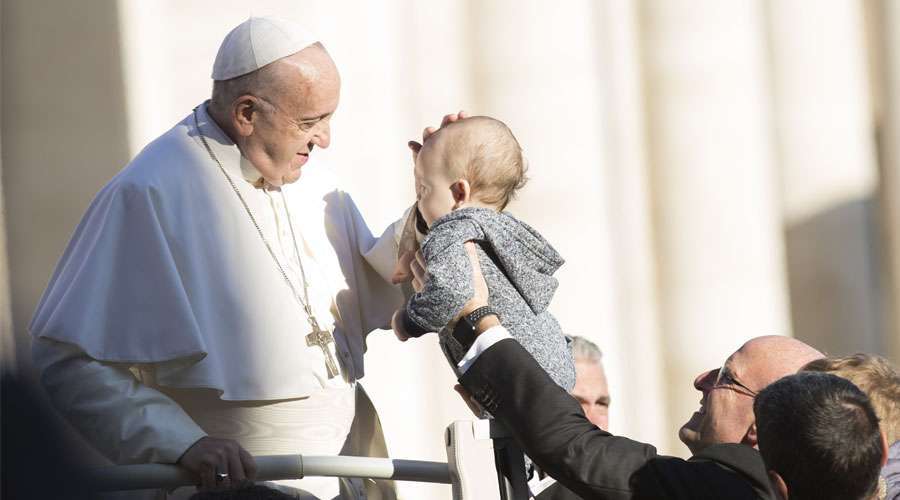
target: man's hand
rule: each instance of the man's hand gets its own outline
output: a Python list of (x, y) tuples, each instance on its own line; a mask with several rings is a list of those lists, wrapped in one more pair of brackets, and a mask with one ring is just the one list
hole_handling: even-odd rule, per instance
[[(414, 164), (420, 150), (428, 137), (435, 133), (438, 129), (429, 126), (424, 129), (423, 133), (422, 142), (420, 143), (416, 141), (409, 141), (408, 146), (412, 152)], [(457, 113), (445, 115), (442, 120), (440, 127), (443, 127), (451, 123), (468, 117), (468, 115), (462, 110)]]
[(253, 480), (256, 475), (257, 468), (253, 457), (236, 442), (232, 440), (216, 438), (206, 436), (194, 443), (182, 456), (177, 463), (197, 475), (200, 480), (200, 490), (228, 488), (232, 485), (237, 485), (248, 479)]

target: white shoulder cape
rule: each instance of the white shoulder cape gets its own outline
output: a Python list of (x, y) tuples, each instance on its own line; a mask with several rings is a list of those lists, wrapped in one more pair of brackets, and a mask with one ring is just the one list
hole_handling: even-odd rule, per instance
[[(77, 228), (37, 308), (30, 327), (32, 335), (76, 345), (90, 357), (105, 362), (155, 365), (158, 384), (175, 387), (200, 387), (217, 389), (225, 400), (266, 400), (302, 397), (321, 386), (304, 366), (308, 324), (232, 189), (200, 142), (192, 114), (152, 143), (99, 192)], [(325, 263), (340, 315), (335, 332), (337, 348), (348, 355), (344, 361), (356, 379), (362, 377), (366, 333), (389, 325), (391, 314), (402, 302), (400, 290), (384, 279), (397, 248), (391, 228), (378, 240), (372, 235), (349, 196), (337, 189), (330, 173), (310, 161), (297, 184), (286, 187), (285, 194), (306, 238), (321, 247), (316, 252), (332, 256)], [(221, 161), (236, 161), (240, 152), (209, 118), (203, 104), (197, 109), (202, 130)], [(254, 189), (239, 178), (240, 189)]]

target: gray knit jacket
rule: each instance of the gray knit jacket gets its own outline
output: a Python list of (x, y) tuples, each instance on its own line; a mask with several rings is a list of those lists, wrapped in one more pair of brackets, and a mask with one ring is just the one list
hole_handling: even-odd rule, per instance
[(476, 242), (479, 260), (489, 292), (489, 303), (498, 313), (503, 324), (509, 332), (538, 362), (559, 385), (569, 392), (575, 383), (574, 364), (569, 344), (556, 319), (546, 310), (559, 283), (551, 276), (564, 262), (560, 255), (537, 231), (507, 213), (483, 208), (464, 208), (449, 213), (434, 222), (422, 244), (422, 253), (426, 264), (427, 278), (423, 290), (409, 298), (403, 319), (408, 335), (416, 337), (428, 332), (439, 332), (441, 347), (454, 369), (466, 352), (451, 335), (448, 325), (474, 293), (471, 281), (471, 265), (464, 247), (466, 241)]

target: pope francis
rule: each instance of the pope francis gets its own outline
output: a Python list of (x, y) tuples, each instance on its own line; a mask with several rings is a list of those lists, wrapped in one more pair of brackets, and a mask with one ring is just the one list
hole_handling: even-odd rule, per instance
[[(196, 473), (203, 487), (228, 487), (254, 475), (253, 455), (297, 453), (319, 455), (385, 453), (375, 410), (357, 382), (363, 375), (363, 355), (366, 333), (389, 325), (391, 314), (402, 302), (401, 290), (391, 284), (402, 224), (394, 224), (379, 239), (372, 236), (349, 196), (340, 190), (330, 172), (312, 158), (315, 148), (329, 147), (329, 122), (339, 102), (340, 78), (332, 59), (316, 37), (294, 23), (276, 18), (250, 18), (226, 35), (213, 66), (213, 96), (149, 145), (99, 192), (75, 232), (50, 281), (32, 320), (33, 356), (43, 384), (55, 406), (99, 450), (116, 463), (176, 462)], [(276, 486), (305, 498), (365, 498), (372, 484), (328, 478), (308, 478)], [(389, 485), (381, 485), (380, 497), (391, 496)]]

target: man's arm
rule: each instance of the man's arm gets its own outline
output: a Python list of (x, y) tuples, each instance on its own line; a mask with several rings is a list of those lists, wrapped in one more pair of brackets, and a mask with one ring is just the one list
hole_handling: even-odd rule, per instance
[[(596, 427), (585, 417), (579, 404), (550, 378), (535, 360), (518, 342), (511, 338), (496, 316), (488, 314), (475, 325), (476, 339), (459, 365), (461, 384), (481, 406), (507, 427), (528, 455), (545, 471), (573, 491), (586, 498), (618, 499), (632, 497), (631, 477), (657, 455), (654, 447), (610, 434)], [(488, 290), (480, 269), (474, 243), (466, 243), (465, 249), (471, 265), (471, 283), (474, 291), (472, 299), (463, 306), (460, 317), (488, 304)]]
[(160, 392), (139, 383), (126, 366), (103, 363), (89, 357), (75, 346), (41, 338), (34, 338), (32, 345), (33, 361), (40, 374), (41, 383), (55, 407), (98, 450), (116, 464), (141, 463), (178, 463), (197, 474), (206, 488), (230, 482), (221, 480), (217, 483), (213, 475), (216, 470), (229, 473), (231, 479), (238, 481), (255, 475), (255, 465), (251, 456), (233, 441), (209, 437), (175, 402)]
[(577, 402), (555, 383), (519, 343), (510, 338), (498, 341), (479, 355), (459, 380), (482, 406), (509, 429), (528, 455), (544, 470), (570, 489), (587, 498), (630, 498), (632, 494), (630, 482), (633, 475), (657, 455), (654, 447), (610, 434), (596, 427), (587, 420)]
[(34, 363), (41, 374), (41, 383), (56, 408), (103, 454), (112, 461), (119, 464), (156, 462), (161, 463), (175, 463), (192, 444), (206, 435), (175, 402), (160, 392), (140, 384), (126, 367), (102, 363), (90, 358), (74, 346), (36, 337), (32, 347)]

